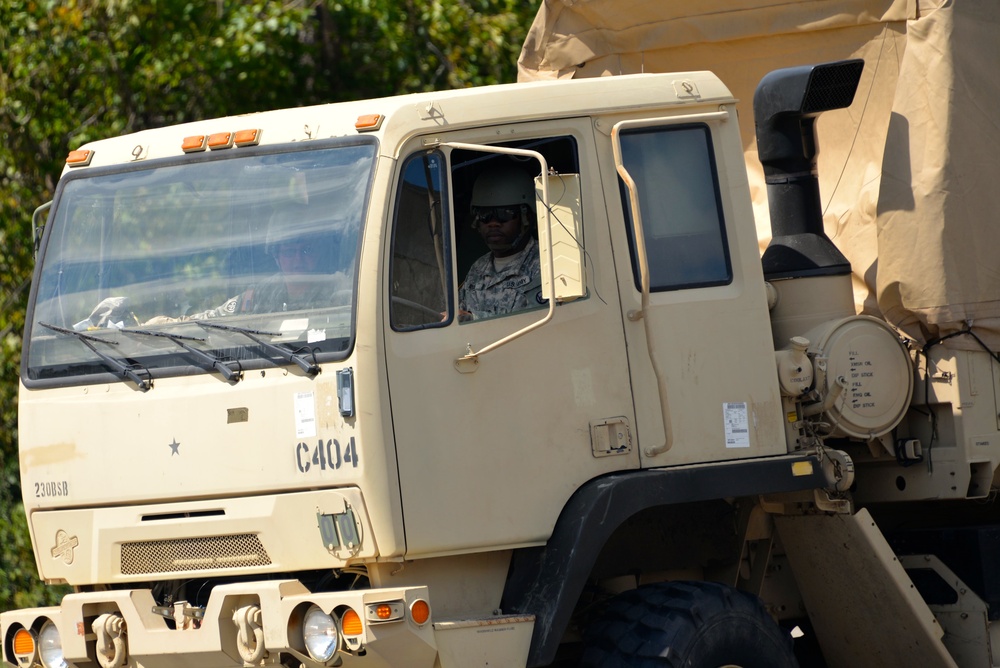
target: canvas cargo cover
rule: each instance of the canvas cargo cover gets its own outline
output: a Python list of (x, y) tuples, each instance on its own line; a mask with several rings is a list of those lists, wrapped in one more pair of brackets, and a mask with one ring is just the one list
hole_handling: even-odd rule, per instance
[[(711, 70), (739, 97), (739, 120), (762, 250), (770, 236), (763, 171), (757, 159), (752, 113), (753, 92), (762, 75), (777, 68), (862, 57), (866, 66), (851, 108), (823, 114), (817, 122), (819, 176), (826, 232), (852, 263), (858, 312), (881, 315), (922, 344), (965, 330), (971, 324), (973, 332), (993, 350), (1000, 350), (1000, 104), (1000, 2), (993, 0), (832, 0), (781, 2), (773, 0), (544, 0), (527, 37), (519, 61), (519, 80), (600, 76), (649, 71)], [(970, 334), (958, 334), (943, 342), (950, 347), (974, 349), (980, 344)]]

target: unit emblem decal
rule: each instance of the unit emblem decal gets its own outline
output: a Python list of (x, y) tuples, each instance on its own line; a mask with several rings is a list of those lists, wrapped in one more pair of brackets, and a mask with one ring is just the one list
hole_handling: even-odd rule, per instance
[(67, 566), (73, 563), (75, 555), (75, 548), (79, 546), (79, 539), (75, 536), (71, 536), (63, 530), (58, 530), (56, 534), (56, 544), (51, 550), (51, 555), (53, 559), (61, 559)]

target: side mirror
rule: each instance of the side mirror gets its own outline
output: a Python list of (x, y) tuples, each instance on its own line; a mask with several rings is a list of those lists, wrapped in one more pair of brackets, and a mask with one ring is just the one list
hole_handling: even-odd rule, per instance
[(33, 252), (36, 256), (39, 249), (42, 235), (45, 225), (45, 221), (39, 222), (48, 212), (51, 207), (53, 202), (49, 201), (36, 208), (33, 214), (32, 219)]
[[(581, 191), (579, 174), (550, 174), (548, 178), (549, 205), (546, 211), (542, 191), (541, 177), (536, 177), (536, 207), (538, 223), (540, 250), (546, 248), (547, 230), (551, 229), (553, 276), (554, 284), (550, 284), (548, 267), (549, 255), (541, 251), (542, 296), (550, 301), (554, 297), (557, 302), (569, 302), (586, 295), (584, 263)], [(550, 225), (546, 224), (546, 212), (550, 218)]]

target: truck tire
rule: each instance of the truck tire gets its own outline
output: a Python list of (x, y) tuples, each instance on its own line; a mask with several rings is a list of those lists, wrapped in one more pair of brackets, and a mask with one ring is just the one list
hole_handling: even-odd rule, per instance
[(644, 586), (617, 596), (609, 603), (602, 617), (587, 630), (581, 666), (592, 668), (640, 667), (645, 668), (716, 668), (734, 666), (741, 668), (797, 668), (791, 637), (776, 624), (757, 597), (721, 584), (706, 582), (668, 582)]

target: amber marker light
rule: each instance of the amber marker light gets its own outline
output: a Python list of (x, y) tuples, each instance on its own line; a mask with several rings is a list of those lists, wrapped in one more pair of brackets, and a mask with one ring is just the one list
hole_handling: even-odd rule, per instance
[(209, 135), (207, 142), (208, 148), (214, 150), (232, 148), (234, 137), (234, 133), (230, 132), (222, 132)]
[(201, 151), (207, 150), (207, 135), (196, 135), (183, 138), (181, 149), (186, 153)]
[(254, 146), (259, 145), (261, 130), (259, 129), (246, 129), (235, 132), (234, 143), (236, 147)]
[(363, 627), (361, 619), (357, 612), (352, 609), (348, 609), (343, 615), (341, 621), (341, 629), (344, 636), (360, 636), (363, 632)]
[(385, 116), (378, 114), (370, 114), (359, 116), (356, 122), (355, 127), (358, 132), (375, 131), (379, 129)]
[(413, 622), (419, 626), (424, 624), (430, 619), (430, 608), (428, 603), (422, 599), (418, 599), (410, 605), (410, 615)]
[(67, 155), (66, 164), (71, 167), (87, 166), (91, 163), (94, 153), (92, 150), (73, 150)]
[(19, 662), (25, 662), (29, 664), (34, 661), (36, 647), (34, 635), (25, 628), (21, 628), (14, 634), (12, 646), (13, 652)]
[(398, 621), (404, 618), (406, 608), (402, 600), (377, 603), (367, 604), (365, 610), (365, 619), (369, 622), (374, 623)]

